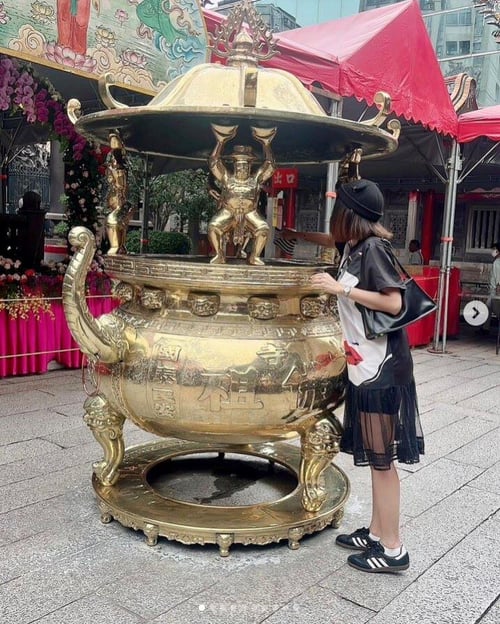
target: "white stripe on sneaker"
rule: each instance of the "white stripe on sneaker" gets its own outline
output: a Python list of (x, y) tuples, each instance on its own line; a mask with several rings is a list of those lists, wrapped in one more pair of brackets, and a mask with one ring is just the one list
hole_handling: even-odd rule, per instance
[(385, 567), (389, 567), (387, 563), (384, 559), (380, 558), (372, 557), (367, 559), (367, 563), (369, 564), (372, 569)]

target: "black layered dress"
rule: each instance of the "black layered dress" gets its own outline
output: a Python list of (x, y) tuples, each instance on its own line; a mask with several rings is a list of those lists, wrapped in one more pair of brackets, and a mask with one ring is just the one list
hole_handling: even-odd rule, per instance
[[(365, 336), (361, 314), (357, 305), (349, 297), (338, 297), (338, 304), (348, 368), (348, 384), (345, 403), (344, 432), (341, 444), (342, 450), (353, 455), (355, 465), (369, 465), (377, 469), (389, 469), (394, 460), (409, 464), (418, 462), (420, 454), (424, 453), (424, 443), (418, 410), (412, 360), (405, 329), (398, 330), (369, 341)], [(388, 288), (405, 288), (382, 239), (373, 236), (352, 247), (346, 245), (337, 278), (342, 285), (378, 292)]]

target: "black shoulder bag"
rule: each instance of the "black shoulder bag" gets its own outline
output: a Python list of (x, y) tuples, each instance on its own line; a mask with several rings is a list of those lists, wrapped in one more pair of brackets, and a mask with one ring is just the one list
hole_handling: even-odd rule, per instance
[[(399, 329), (403, 328), (435, 311), (437, 307), (435, 302), (415, 281), (401, 264), (394, 254), (390, 243), (384, 240), (384, 244), (395, 268), (400, 275), (402, 283), (405, 287), (401, 290), (402, 298), (402, 308), (398, 315), (393, 315), (380, 311), (367, 308), (359, 304), (356, 304), (361, 313), (366, 338), (370, 340)], [(362, 276), (365, 257), (363, 253), (362, 264)]]

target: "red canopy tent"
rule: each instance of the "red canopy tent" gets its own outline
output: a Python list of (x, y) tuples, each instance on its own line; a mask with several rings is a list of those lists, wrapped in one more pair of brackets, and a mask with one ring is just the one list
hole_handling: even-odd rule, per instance
[(277, 35), (282, 46), (293, 42), (317, 50), (319, 58), (335, 58), (339, 66), (338, 72), (327, 80), (317, 77), (324, 87), (344, 97), (354, 97), (371, 105), (376, 92), (381, 90), (390, 93), (394, 114), (421, 124), (442, 134), (456, 135), (457, 118), (417, 0), (410, 0), (317, 25), (284, 32)]
[(459, 143), (467, 143), (481, 137), (485, 137), (493, 141), (500, 141), (500, 105), (497, 105), (462, 114), (458, 117), (458, 128), (457, 139)]

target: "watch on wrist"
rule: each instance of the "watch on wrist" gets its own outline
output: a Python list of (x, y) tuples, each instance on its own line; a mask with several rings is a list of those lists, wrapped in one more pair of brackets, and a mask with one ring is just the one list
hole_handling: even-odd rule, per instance
[(351, 293), (352, 287), (350, 286), (345, 286), (344, 288), (343, 286), (343, 290), (342, 294), (346, 297), (349, 297), (350, 293)]

